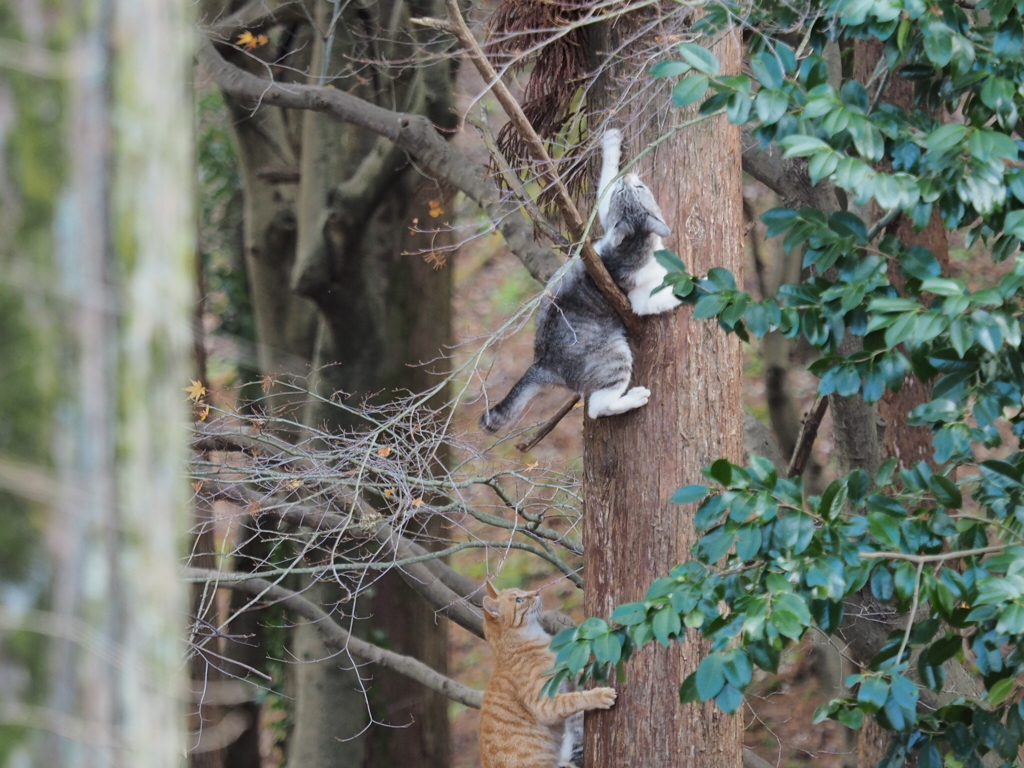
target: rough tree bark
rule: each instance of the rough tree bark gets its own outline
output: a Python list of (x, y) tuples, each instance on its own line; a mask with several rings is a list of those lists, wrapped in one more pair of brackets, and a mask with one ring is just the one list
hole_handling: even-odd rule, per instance
[(183, 667), (182, 629), (187, 612), (187, 590), (178, 577), (187, 505), (181, 470), (185, 457), (187, 415), (181, 390), (188, 380), (195, 235), (193, 212), (190, 69), (193, 55), (193, 31), (186, 3), (155, 0), (109, 0), (73, 6), (75, 71), (69, 72), (70, 110), (69, 131), (70, 185), (60, 221), (63, 289), (77, 300), (68, 315), (75, 341), (73, 382), (79, 401), (67, 410), (66, 507), (54, 523), (74, 529), (67, 556), (58, 560), (57, 626), (75, 628), (71, 644), (57, 649), (54, 672), (68, 678), (56, 681), (51, 722), (62, 723), (43, 761), (50, 766), (179, 766), (184, 752), (186, 671)]
[[(668, 505), (668, 498), (681, 485), (698, 480), (700, 468), (723, 456), (739, 462), (743, 455), (740, 341), (722, 333), (714, 322), (694, 321), (688, 308), (646, 320), (635, 347), (634, 382), (652, 389), (650, 404), (626, 415), (584, 423), (585, 554), (587, 566), (586, 614), (607, 617), (618, 603), (641, 599), (650, 581), (688, 559), (695, 536), (692, 526), (692, 509)], [(679, 706), (678, 685), (695, 668), (706, 649), (690, 632), (687, 642), (664, 648), (652, 643), (627, 664), (628, 678), (612, 711), (586, 715), (586, 763), (588, 767), (727, 768), (741, 765), (741, 719), (723, 714), (714, 704)], [(652, 189), (674, 234), (667, 243), (694, 272), (702, 273), (712, 266), (725, 266), (742, 281), (743, 263), (739, 132), (720, 117), (681, 131), (644, 162), (639, 172)], [(739, 70), (739, 38), (728, 32), (713, 49), (726, 73)], [(622, 22), (595, 35), (595, 55), (615, 49), (628, 30)], [(626, 132), (626, 159), (667, 128), (664, 124), (640, 136)], [(615, 115), (618, 125), (659, 125), (646, 114)], [(619, 96), (618, 84), (610, 80), (602, 85), (607, 104)], [(664, 110), (667, 100), (651, 99), (646, 110)]]

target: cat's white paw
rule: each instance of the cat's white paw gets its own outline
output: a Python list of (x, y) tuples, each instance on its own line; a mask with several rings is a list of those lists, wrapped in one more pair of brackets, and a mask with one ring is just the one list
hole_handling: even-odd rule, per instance
[(614, 704), (617, 697), (617, 692), (613, 689), (609, 687), (603, 687), (590, 690), (597, 702), (597, 708), (602, 709), (610, 709)]
[(617, 147), (621, 145), (622, 139), (621, 131), (617, 128), (609, 128), (604, 132), (602, 139), (602, 144), (606, 147), (610, 145), (613, 145)]
[(651, 394), (650, 390), (642, 386), (638, 386), (631, 389), (624, 395), (624, 399), (629, 398), (637, 403), (634, 407), (640, 407), (647, 404)]

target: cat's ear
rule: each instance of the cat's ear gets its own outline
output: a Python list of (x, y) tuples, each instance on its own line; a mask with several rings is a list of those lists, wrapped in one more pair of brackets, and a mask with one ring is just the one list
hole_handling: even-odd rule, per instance
[(646, 224), (648, 231), (663, 237), (668, 237), (671, 233), (666, 223), (652, 214), (648, 214)]
[(499, 593), (493, 585), (491, 581), (487, 580), (485, 583), (487, 592), (491, 597), (496, 598), (498, 597)]
[(491, 617), (496, 618), (500, 615), (500, 605), (498, 601), (487, 596), (485, 596), (482, 602), (482, 606), (485, 612)]

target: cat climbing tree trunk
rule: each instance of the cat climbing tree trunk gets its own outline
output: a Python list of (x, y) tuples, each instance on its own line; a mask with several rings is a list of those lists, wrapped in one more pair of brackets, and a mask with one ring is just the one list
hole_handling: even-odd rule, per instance
[[(625, 415), (586, 422), (584, 463), (586, 588), (585, 614), (608, 617), (617, 604), (642, 599), (649, 583), (687, 559), (696, 537), (692, 526), (693, 506), (669, 505), (668, 499), (679, 486), (700, 481), (700, 469), (718, 458), (743, 459), (740, 340), (722, 333), (714, 321), (694, 320), (690, 307), (647, 319), (636, 342), (633, 385), (643, 385), (653, 391), (648, 405)], [(652, 642), (626, 664), (627, 682), (618, 686), (619, 699), (612, 711), (586, 714), (586, 767), (609, 768), (628, 765), (632, 768), (737, 768), (741, 763), (742, 719), (722, 713), (713, 703), (680, 706), (677, 687), (707, 651), (706, 644), (691, 632), (686, 641), (664, 648)], [(740, 133), (721, 116), (682, 130), (643, 159), (638, 172), (655, 193), (672, 233), (665, 246), (681, 256), (691, 271), (702, 274), (715, 265), (730, 269), (742, 285), (743, 268), (740, 149)], [(666, 98), (651, 98), (615, 113), (611, 124), (626, 127), (623, 157), (628, 158), (690, 114), (671, 109)], [(632, 26), (621, 22), (613, 28), (604, 27), (593, 36), (593, 55), (603, 61), (603, 52), (617, 50)], [(634, 72), (615, 71), (596, 89), (603, 108), (612, 109)], [(725, 72), (739, 72), (738, 39), (727, 35), (713, 49)]]

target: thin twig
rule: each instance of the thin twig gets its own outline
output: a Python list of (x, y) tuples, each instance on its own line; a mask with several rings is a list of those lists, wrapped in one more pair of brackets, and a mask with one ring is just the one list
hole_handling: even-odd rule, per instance
[[(586, 225), (561, 179), (544, 145), (520, 107), (486, 57), (462, 16), (457, 0), (444, 0), (451, 22), (443, 28), (456, 37), (524, 140), (538, 164), (541, 178), (555, 191), (555, 200), (561, 211), (573, 240), (579, 243), (581, 258), (595, 284), (619, 315), (629, 331), (634, 334), (639, 331), (640, 324), (627, 299), (611, 277), (586, 235)], [(417, 23), (424, 23), (425, 19), (418, 19)]]
[(918, 563), (916, 574), (911, 608), (907, 619), (907, 623), (904, 635), (898, 652), (896, 658), (896, 664), (900, 663), (908, 642), (912, 630), (920, 595), (920, 585), (923, 568), (925, 563), (922, 561)]
[(904, 560), (915, 563), (921, 564), (946, 560), (951, 560), (978, 555), (1005, 551), (1006, 545), (995, 545), (975, 549), (953, 552), (949, 552), (932, 555), (918, 555), (895, 552), (868, 552), (860, 553), (861, 559), (881, 559)]
[(482, 119), (477, 119), (471, 116), (466, 116), (466, 121), (478, 129), (488, 152), (512, 193), (528, 212), (535, 225), (559, 248), (568, 249), (571, 245), (552, 222), (545, 216), (526, 190), (518, 177), (500, 150), (493, 134), (487, 122), (486, 113)]
[(820, 425), (828, 406), (828, 397), (822, 397), (812, 408), (802, 424), (787, 472), (787, 477), (791, 478), (801, 475), (805, 469)]
[(570, 399), (566, 401), (551, 419), (550, 419), (528, 439), (517, 444), (516, 447), (519, 451), (524, 453), (530, 450), (534, 447), (549, 434), (566, 415), (580, 402), (581, 398), (579, 394), (574, 394)]
[(880, 232), (897, 218), (900, 214), (901, 210), (897, 207), (890, 211), (877, 222), (875, 224), (868, 233), (867, 238), (868, 242), (872, 241)]

